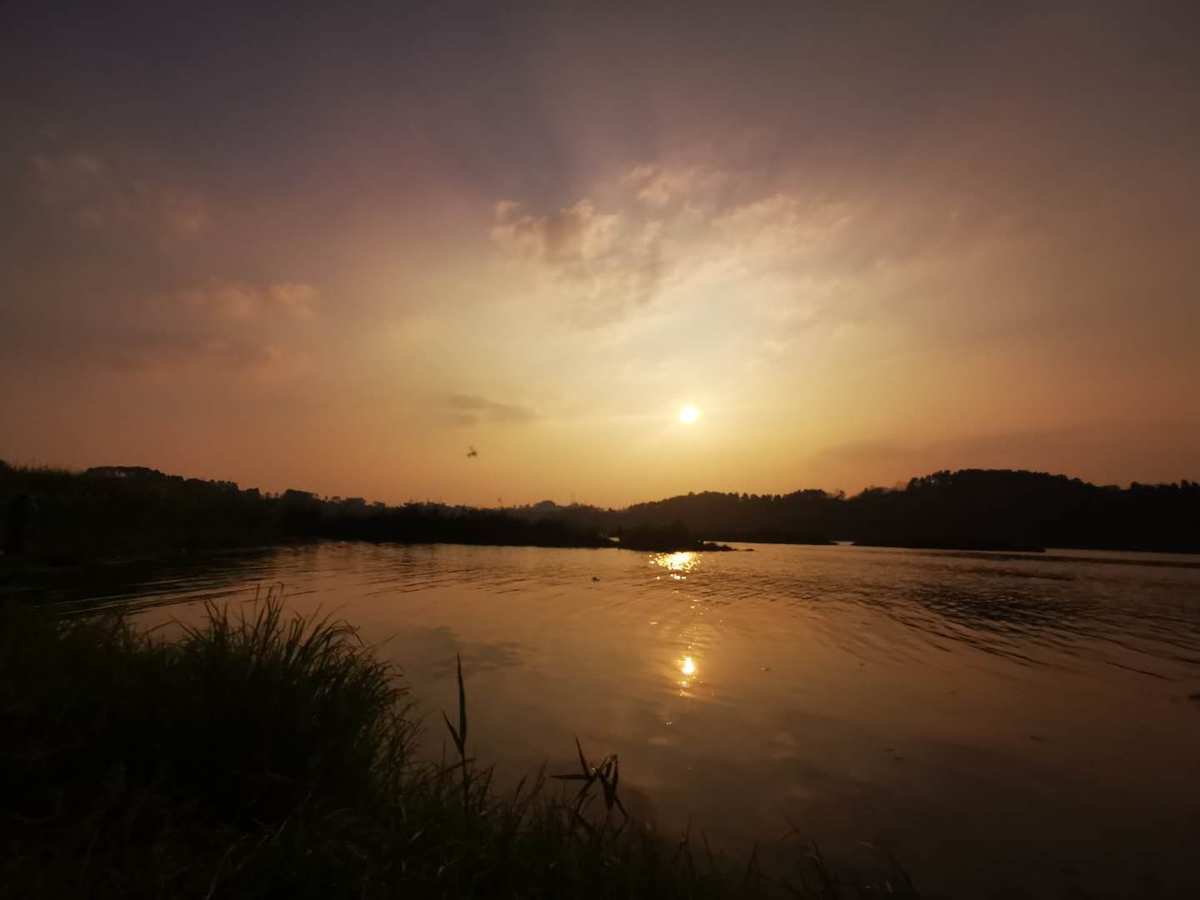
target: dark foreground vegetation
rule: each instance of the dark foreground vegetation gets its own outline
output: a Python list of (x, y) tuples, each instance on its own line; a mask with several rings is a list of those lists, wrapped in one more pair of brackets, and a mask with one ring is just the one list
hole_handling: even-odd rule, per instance
[(616, 757), (589, 763), (582, 749), (568, 779), (549, 781), (538, 775), (506, 793), (494, 788), (491, 771), (474, 760), (461, 668), (459, 710), (446, 719), (451, 758), (423, 763), (412, 754), (417, 726), (395, 672), (360, 645), (347, 625), (287, 618), (276, 599), (241, 617), (210, 606), (207, 623), (170, 642), (141, 634), (119, 618), (58, 619), (43, 610), (11, 606), (0, 611), (0, 892), (5, 897), (177, 898), (602, 897), (913, 896), (911, 884), (897, 866), (872, 880), (839, 881), (814, 849), (797, 846), (788, 872), (764, 874), (755, 858), (735, 863), (711, 852), (701, 837), (667, 840), (624, 814)]
[(870, 488), (852, 497), (812, 489), (779, 496), (705, 492), (612, 510), (576, 504), (562, 507), (552, 502), (493, 510), (423, 502), (391, 506), (358, 498), (322, 497), (298, 489), (270, 495), (229, 482), (189, 479), (139, 467), (101, 467), (77, 473), (48, 469), (14, 468), (0, 462), (0, 511), (5, 555), (54, 563), (272, 543), (290, 539), (322, 538), (561, 547), (619, 547), (655, 551), (723, 549), (710, 541), (826, 543), (836, 540), (887, 546), (1011, 550), (1033, 550), (1048, 547), (1200, 552), (1200, 483), (1186, 481), (1164, 485), (1098, 486), (1060, 475), (1008, 470), (961, 470), (915, 478), (899, 489)]

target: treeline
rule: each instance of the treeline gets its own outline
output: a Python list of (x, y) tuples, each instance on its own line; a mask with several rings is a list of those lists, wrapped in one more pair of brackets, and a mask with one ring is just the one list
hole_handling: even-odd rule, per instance
[(7, 557), (24, 557), (52, 563), (80, 562), (114, 557), (155, 556), (173, 552), (268, 544), (281, 538), (278, 501), (254, 489), (242, 490), (232, 482), (183, 478), (140, 467), (102, 467), (79, 473), (55, 469), (11, 467), (0, 462), (0, 546)]
[(824, 543), (838, 540), (877, 545), (1018, 550), (1058, 547), (1200, 552), (1200, 484), (1188, 481), (1164, 485), (1098, 486), (1060, 475), (1010, 470), (944, 471), (913, 479), (900, 488), (870, 488), (854, 496), (808, 489), (778, 496), (701, 492), (635, 505), (619, 510), (546, 502), (495, 510), (423, 502), (392, 506), (357, 498), (323, 497), (297, 489), (273, 495), (227, 482), (185, 478), (142, 467), (98, 467), (78, 473), (49, 469), (11, 467), (0, 462), (0, 510), (4, 554), (60, 562), (267, 544), (289, 539), (325, 538), (561, 547), (624, 547), (646, 550), (718, 549), (701, 541)]
[(1200, 552), (1200, 484), (1186, 480), (1173, 484), (1144, 485), (1134, 482), (1130, 487), (1098, 486), (1062, 475), (1006, 470), (943, 471), (913, 479), (901, 490), (870, 489), (845, 501), (842, 534), (857, 542), (901, 546), (1033, 549), (1046, 547), (1137, 550), (1171, 552)]
[(0, 545), (6, 556), (63, 563), (245, 546), (260, 546), (293, 539), (331, 538), (414, 542), (587, 547), (612, 545), (606, 538), (550, 516), (533, 521), (501, 511), (430, 503), (390, 506), (357, 498), (325, 497), (295, 489), (276, 494), (241, 488), (234, 483), (180, 477), (144, 467), (97, 467), (78, 473), (53, 469), (12, 467), (0, 462)]
[(520, 517), (501, 510), (428, 503), (411, 503), (400, 506), (388, 506), (381, 503), (368, 504), (361, 498), (320, 498), (308, 492), (290, 490), (278, 497), (281, 533), (288, 537), (319, 537), (343, 539), (419, 543), (452, 543), (507, 546), (586, 547), (610, 546), (611, 542), (596, 531), (579, 527), (561, 518), (550, 516), (536, 518)]
[(920, 476), (897, 488), (871, 487), (854, 496), (807, 489), (787, 494), (763, 495), (711, 492), (692, 493), (614, 511), (581, 506), (558, 507), (548, 501), (514, 510), (517, 515), (536, 517), (554, 516), (575, 525), (610, 533), (632, 528), (677, 524), (708, 540), (819, 544), (840, 541), (889, 546), (1013, 550), (1034, 550), (1048, 547), (1200, 552), (1200, 484), (1187, 480), (1167, 485), (1096, 486), (1076, 478), (1028, 471), (967, 469)]

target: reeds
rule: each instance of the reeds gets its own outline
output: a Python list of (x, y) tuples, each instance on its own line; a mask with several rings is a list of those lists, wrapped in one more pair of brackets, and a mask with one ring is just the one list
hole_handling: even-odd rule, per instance
[(458, 715), (443, 715), (456, 758), (431, 764), (412, 755), (418, 727), (397, 670), (376, 658), (346, 623), (287, 614), (278, 591), (236, 611), (209, 605), (205, 622), (172, 641), (144, 633), (114, 615), (66, 620), (23, 607), (0, 610), (0, 897), (391, 897), (399, 895), (458, 897), (608, 897), (855, 896), (831, 876), (804, 882), (766, 876), (756, 861), (736, 865), (707, 848), (694, 853), (690, 833), (670, 842), (630, 816), (620, 798), (620, 764), (613, 754), (593, 764), (576, 741), (579, 770), (548, 779), (542, 770), (505, 792), (495, 787), (492, 768), (480, 766), (470, 752), (468, 702), (462, 662), (458, 660)]

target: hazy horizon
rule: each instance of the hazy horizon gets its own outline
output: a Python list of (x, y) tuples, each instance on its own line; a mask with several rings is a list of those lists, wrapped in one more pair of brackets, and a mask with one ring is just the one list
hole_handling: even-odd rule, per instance
[[(369, 503), (383, 502), (389, 505), (402, 505), (406, 503), (435, 503), (483, 508), (506, 508), (535, 505), (548, 500), (560, 506), (578, 505), (603, 509), (621, 510), (632, 506), (694, 494), (713, 493), (759, 496), (783, 496), (808, 490), (821, 490), (832, 497), (840, 493), (850, 498), (869, 488), (904, 489), (911, 479), (930, 475), (939, 470), (915, 473), (887, 484), (869, 484), (852, 491), (815, 485), (796, 485), (780, 490), (749, 490), (697, 487), (670, 494), (636, 498), (625, 503), (607, 504), (592, 502), (580, 495), (567, 498), (545, 496), (534, 499), (511, 500), (499, 496), (495, 501), (472, 504), (431, 496), (413, 496), (394, 498), (363, 496), (314, 489), (310, 486), (295, 484), (281, 486), (238, 482), (234, 479), (165, 470), (153, 465), (137, 463), (107, 463), (94, 466), (68, 467), (44, 463), (17, 462), (0, 458), (0, 462), (27, 468), (65, 469), (74, 473), (93, 468), (143, 468), (156, 470), (167, 476), (217, 481), (233, 481), (242, 490), (259, 490), (268, 494), (281, 494), (288, 490), (304, 491), (325, 499), (360, 499)], [(993, 467), (975, 467), (996, 471), (1028, 471), (1051, 476), (1077, 479), (1103, 487), (1115, 486), (1127, 490), (1133, 482), (1149, 485), (1163, 483), (1134, 480), (1130, 482), (1093, 482), (1069, 472), (1064, 472), (997, 466)], [(1195, 481), (1184, 477), (1175, 481)]]
[(572, 499), (609, 508), (700, 490), (777, 494), (808, 487), (851, 493), (946, 468), (1018, 468), (1066, 474), (1099, 484), (1193, 480), (1200, 455), (1200, 273), (1193, 261), (1200, 238), (1200, 73), (1191, 5), (926, 3), (908, 12), (803, 3), (748, 13), (693, 3), (619, 12), (606, 5), (509, 9), (466, 3), (342, 10), (297, 3), (285, 18), (256, 10), (105, 9), (50, 5), (2, 11), (5, 143), (0, 147), (0, 261), (8, 278), (0, 305), (0, 460), (70, 466), (135, 465), (273, 490), (492, 506)]

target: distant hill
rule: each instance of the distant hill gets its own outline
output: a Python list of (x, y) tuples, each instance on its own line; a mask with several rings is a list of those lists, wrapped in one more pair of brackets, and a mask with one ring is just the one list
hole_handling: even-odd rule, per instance
[(778, 496), (711, 492), (692, 493), (615, 510), (576, 504), (561, 506), (550, 501), (497, 510), (423, 502), (391, 506), (358, 498), (326, 497), (295, 489), (273, 495), (230, 482), (186, 478), (143, 467), (105, 466), (76, 473), (59, 470), (12, 467), (0, 462), (0, 546), (7, 556), (66, 561), (267, 544), (288, 539), (324, 538), (567, 547), (627, 547), (646, 550), (715, 549), (703, 541), (826, 543), (836, 540), (887, 546), (1025, 550), (1055, 547), (1200, 552), (1200, 484), (1188, 481), (1160, 485), (1098, 486), (1061, 475), (1011, 470), (947, 470), (913, 479), (903, 488), (869, 488), (852, 497), (808, 489)]
[(680, 525), (707, 540), (802, 543), (827, 543), (836, 539), (865, 544), (911, 547), (1026, 550), (1050, 547), (1200, 552), (1200, 484), (1186, 480), (1172, 484), (1118, 486), (1098, 486), (1068, 476), (1020, 470), (965, 470), (939, 472), (912, 479), (902, 488), (869, 488), (852, 497), (812, 489), (772, 495), (705, 492), (682, 495), (612, 511), (580, 506), (559, 507), (548, 501), (513, 511), (520, 515), (556, 518), (614, 532), (621, 527)]
[(1049, 547), (1200, 552), (1200, 485), (1186, 480), (1176, 484), (1116, 486), (1098, 486), (1067, 476), (1025, 471), (970, 469), (938, 472), (913, 479), (901, 490), (869, 489), (846, 501), (841, 533), (856, 542), (904, 546), (945, 546), (1011, 549)]

